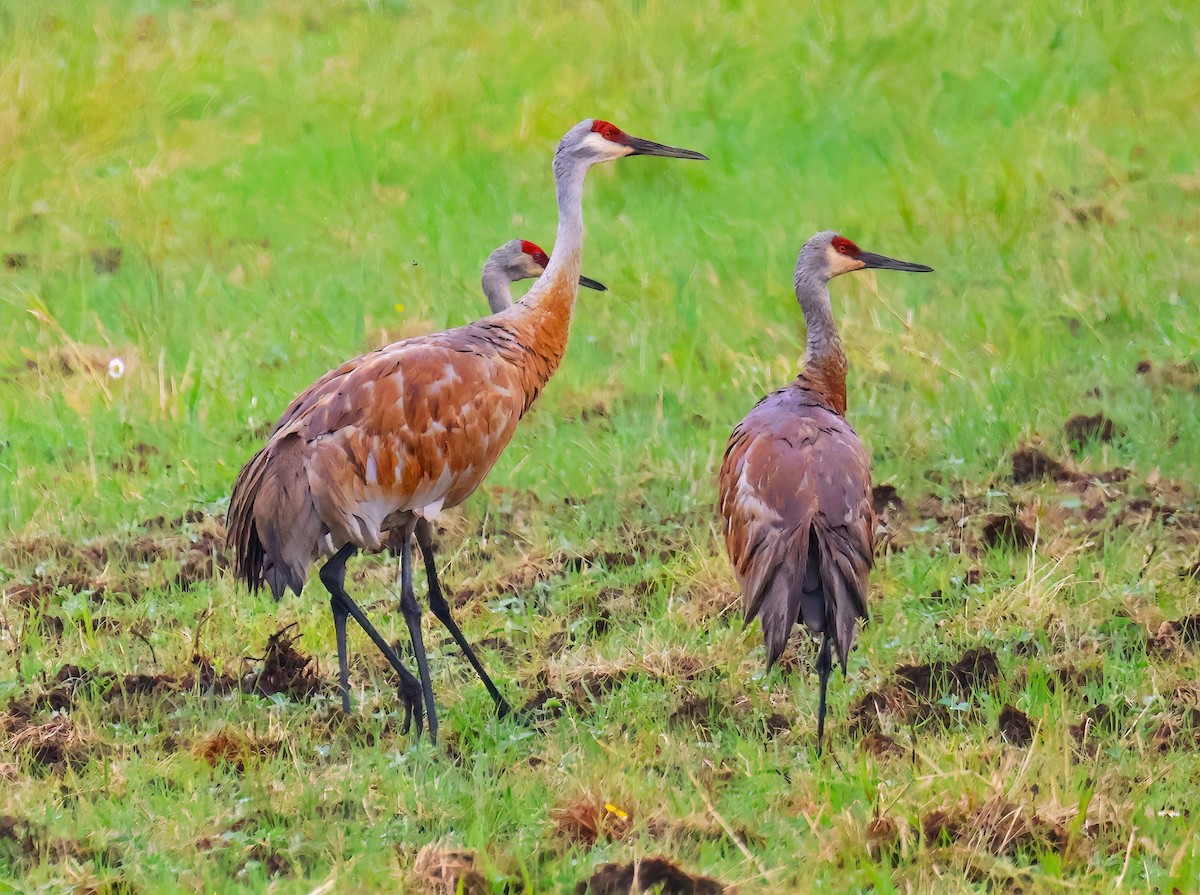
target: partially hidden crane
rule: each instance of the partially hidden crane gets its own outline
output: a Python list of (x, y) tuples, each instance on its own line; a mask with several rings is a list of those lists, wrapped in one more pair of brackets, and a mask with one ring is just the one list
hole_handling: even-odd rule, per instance
[(731, 434), (719, 474), (719, 505), (727, 548), (739, 583), (747, 623), (760, 617), (769, 669), (782, 653), (794, 624), (800, 623), (822, 640), (816, 668), (820, 685), (817, 749), (821, 750), (825, 725), (827, 685), (832, 666), (831, 646), (835, 646), (844, 674), (859, 622), (868, 618), (867, 587), (873, 560), (875, 518), (872, 506), (869, 454), (845, 418), (847, 361), (832, 314), (828, 284), (835, 276), (867, 268), (929, 273), (933, 268), (866, 252), (831, 230), (809, 238), (799, 253), (794, 274), (795, 291), (808, 329), (805, 367), (794, 381), (761, 399)]
[[(512, 283), (527, 279), (540, 277), (549, 263), (549, 259), (543, 249), (531, 241), (514, 239), (499, 247), (490, 254), (484, 265), (481, 279), (483, 291), (493, 314), (502, 312), (514, 304), (510, 288)], [(579, 276), (579, 285), (597, 291), (607, 291), (607, 286), (586, 276)]]
[[(604, 120), (586, 119), (569, 130), (558, 144), (553, 163), (559, 218), (555, 248), (545, 271), (521, 302), (500, 313), (454, 329), (397, 342), (346, 362), (323, 376), (290, 403), (264, 447), (241, 470), (234, 485), (228, 516), (228, 540), (235, 554), (235, 573), (253, 589), (267, 585), (278, 600), (288, 588), (299, 595), (315, 560), (328, 556), (318, 575), (330, 595), (339, 659), (339, 684), (344, 711), (350, 709), (346, 636), (347, 617), (354, 617), (398, 674), (407, 723), (415, 716), (419, 733), (426, 715), (431, 740), (437, 739), (437, 716), (411, 576), (411, 541), (415, 537), (426, 565), (430, 607), (471, 662), (502, 716), (512, 711), (454, 621), (436, 576), (430, 522), (443, 508), (460, 504), (479, 486), (563, 358), (579, 281), (583, 238), (582, 195), (586, 171), (595, 164), (634, 155), (703, 160), (704, 155), (631, 136)], [(412, 674), (344, 588), (346, 563), (359, 548), (378, 550), (386, 531), (400, 529), (402, 590), (400, 607), (412, 639), (419, 677)]]

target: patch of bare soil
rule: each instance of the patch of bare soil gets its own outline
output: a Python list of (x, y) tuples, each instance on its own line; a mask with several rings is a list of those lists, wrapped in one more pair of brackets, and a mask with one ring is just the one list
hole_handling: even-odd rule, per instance
[(1035, 532), (1027, 523), (1017, 516), (1009, 514), (994, 514), (989, 516), (980, 534), (982, 543), (986, 548), (993, 549), (1026, 550), (1034, 544)]
[(895, 487), (889, 484), (879, 484), (872, 487), (872, 506), (877, 516), (882, 516), (891, 509), (899, 510), (904, 508), (904, 503)]
[(118, 246), (108, 246), (90, 250), (89, 254), (94, 270), (97, 274), (114, 274), (120, 270), (123, 254), (122, 248)]
[(487, 878), (477, 867), (477, 859), (474, 852), (448, 848), (430, 843), (419, 850), (412, 865), (412, 872), (423, 889), (436, 895), (490, 895), (493, 889)]
[(1186, 647), (1191, 648), (1200, 644), (1200, 614), (1197, 614), (1162, 623), (1156, 632), (1147, 638), (1147, 650), (1150, 655), (1158, 657), (1168, 657), (1177, 653)]
[(248, 676), (243, 683), (243, 691), (263, 696), (282, 694), (296, 700), (302, 700), (310, 697), (320, 688), (320, 681), (312, 667), (312, 659), (297, 651), (294, 645), (296, 637), (288, 633), (297, 626), (292, 623), (269, 637), (265, 654), (261, 660), (263, 665), (259, 672)]
[(900, 844), (900, 827), (892, 817), (876, 815), (868, 824), (865, 833), (867, 850), (872, 859), (877, 861), (888, 855), (895, 854)]
[(599, 865), (588, 879), (578, 883), (575, 889), (575, 895), (632, 895), (657, 889), (663, 895), (722, 895), (726, 888), (715, 879), (690, 874), (664, 857), (651, 857), (624, 864), (609, 863)]
[(1079, 474), (1067, 468), (1064, 464), (1053, 458), (1037, 447), (1026, 445), (1018, 449), (1012, 456), (1012, 481), (1017, 484), (1034, 482), (1044, 479), (1050, 479), (1060, 482), (1076, 481), (1080, 478)]
[(80, 766), (97, 753), (97, 745), (89, 734), (81, 730), (68, 718), (57, 718), (41, 724), (26, 723), (11, 717), (5, 725), (9, 730), (6, 746), (12, 754), (29, 756), (36, 764), (56, 771), (71, 766)]
[(550, 810), (550, 817), (554, 824), (554, 836), (569, 845), (583, 845), (590, 848), (600, 842), (611, 842), (623, 839), (631, 832), (634, 820), (629, 813), (610, 804), (584, 797), (576, 799), (561, 807)]
[(870, 731), (860, 741), (859, 748), (863, 751), (878, 757), (897, 756), (904, 754), (905, 749), (892, 737), (877, 731)]
[(279, 753), (280, 745), (279, 741), (265, 740), (251, 737), (229, 727), (225, 727), (195, 744), (192, 752), (212, 767), (229, 766), (241, 773), (249, 766), (265, 758), (273, 757)]
[(1151, 388), (1174, 388), (1187, 391), (1200, 391), (1200, 368), (1194, 360), (1171, 364), (1155, 365), (1147, 358), (1136, 364), (1136, 372)]
[(1071, 417), (1064, 425), (1064, 437), (1073, 452), (1078, 453), (1087, 445), (1094, 442), (1107, 443), (1124, 434), (1122, 430), (1109, 418), (1101, 412), (1090, 416), (1081, 413)]
[(921, 820), (920, 831), (929, 845), (965, 844), (985, 850), (996, 856), (1011, 857), (1020, 852), (1063, 852), (1067, 845), (1067, 833), (1062, 824), (1046, 820), (1039, 815), (997, 796), (985, 802), (972, 810), (959, 808), (935, 809), (927, 813)]
[(196, 540), (188, 543), (180, 568), (171, 581), (172, 585), (186, 591), (196, 584), (214, 578), (220, 571), (227, 570), (230, 566), (230, 558), (223, 532), (207, 529), (202, 531)]
[(942, 660), (920, 665), (899, 665), (894, 675), (880, 690), (868, 692), (850, 709), (854, 729), (863, 734), (879, 732), (881, 719), (886, 716), (896, 717), (903, 724), (915, 724), (933, 720), (943, 723), (950, 721), (950, 712), (945, 702), (947, 697), (964, 698), (974, 690), (985, 688), (1000, 676), (996, 654), (987, 648), (968, 649), (955, 663)]
[(1033, 726), (1028, 716), (1011, 705), (1006, 705), (1001, 711), (998, 723), (1001, 736), (1008, 743), (1022, 747), (1027, 746), (1032, 742), (1033, 734)]
[(1100, 703), (1084, 713), (1078, 723), (1071, 725), (1070, 730), (1077, 741), (1083, 743), (1098, 735), (1115, 735), (1121, 731), (1130, 715), (1130, 707), (1122, 702), (1111, 705), (1107, 703)]
[(121, 867), (121, 857), (114, 844), (99, 846), (73, 839), (52, 836), (46, 827), (31, 820), (10, 815), (2, 815), (0, 819), (0, 863), (15, 868), (31, 869), (41, 863), (44, 856), (57, 861), (69, 860), (82, 863), (91, 863), (113, 868)]

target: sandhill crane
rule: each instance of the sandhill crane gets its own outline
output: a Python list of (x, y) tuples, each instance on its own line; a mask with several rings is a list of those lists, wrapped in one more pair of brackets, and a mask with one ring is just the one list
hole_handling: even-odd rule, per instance
[[(544, 271), (549, 262), (547, 255), (537, 244), (526, 240), (514, 239), (494, 250), (485, 263), (482, 274), (482, 285), (485, 296), (493, 313), (499, 313), (511, 307), (513, 302), (509, 285), (520, 280), (539, 277)], [(597, 281), (584, 276), (579, 276), (579, 285), (598, 291), (607, 291), (607, 287)]]
[[(436, 740), (437, 719), (411, 574), (411, 542), (414, 534), (426, 564), (430, 607), (471, 662), (502, 716), (511, 711), (452, 618), (435, 571), (430, 522), (442, 508), (460, 504), (479, 486), (512, 436), (518, 422), (539, 395), (564, 355), (580, 274), (583, 235), (582, 196), (586, 171), (594, 164), (633, 155), (705, 160), (702, 154), (633, 137), (606, 121), (586, 119), (570, 129), (558, 145), (553, 162), (559, 219), (555, 247), (546, 269), (521, 302), (502, 312), (458, 328), (398, 342), (349, 361), (322, 377), (290, 403), (265, 446), (244, 466), (235, 483), (229, 509), (229, 541), (235, 552), (235, 573), (254, 589), (267, 585), (278, 600), (288, 588), (299, 595), (314, 560), (329, 555), (318, 575), (329, 593), (339, 656), (339, 681), (343, 710), (350, 711), (345, 620), (352, 615), (398, 673), (408, 722), (415, 714), (418, 733), (422, 726), (422, 697), (431, 740)], [(401, 608), (412, 639), (420, 679), (415, 678), (345, 590), (345, 563), (360, 548), (379, 549), (384, 532), (395, 528), (401, 531)]]
[(794, 274), (795, 291), (807, 325), (807, 354), (804, 369), (794, 381), (760, 400), (732, 433), (719, 474), (719, 508), (725, 524), (725, 541), (741, 590), (746, 622), (761, 618), (768, 668), (779, 658), (794, 624), (802, 622), (811, 634), (822, 636), (817, 668), (819, 677), (818, 754), (823, 740), (828, 679), (832, 667), (831, 637), (844, 673), (860, 619), (867, 620), (867, 578), (872, 565), (875, 519), (872, 507), (869, 458), (859, 438), (845, 419), (847, 362), (832, 315), (828, 285), (833, 276), (868, 268), (930, 273), (931, 268), (862, 251), (854, 243), (830, 230), (809, 238), (799, 253)]

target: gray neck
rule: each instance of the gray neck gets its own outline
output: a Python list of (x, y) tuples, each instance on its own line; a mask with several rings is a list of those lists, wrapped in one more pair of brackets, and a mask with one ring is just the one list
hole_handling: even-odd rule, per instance
[(807, 359), (810, 364), (842, 352), (840, 338), (832, 315), (828, 281), (823, 277), (797, 269), (795, 277), (795, 292), (805, 318), (807, 330)]
[(508, 275), (501, 264), (490, 257), (483, 267), (482, 284), (484, 294), (493, 313), (498, 313), (512, 306), (513, 302), (510, 289), (510, 280)]
[(563, 275), (574, 281), (573, 292), (577, 292), (582, 253), (583, 227), (582, 197), (585, 175), (591, 164), (561, 153), (555, 156), (553, 168), (555, 176), (558, 213), (558, 224), (555, 242), (547, 268), (525, 297), (524, 305), (536, 305), (543, 295), (549, 293)]

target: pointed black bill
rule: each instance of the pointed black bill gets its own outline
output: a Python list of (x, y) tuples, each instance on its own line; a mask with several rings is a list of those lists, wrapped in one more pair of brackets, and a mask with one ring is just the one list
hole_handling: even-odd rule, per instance
[(869, 252), (863, 252), (855, 257), (865, 263), (865, 269), (885, 269), (912, 272), (933, 272), (932, 268), (928, 266), (911, 262), (902, 261)]
[(598, 281), (584, 276), (580, 276), (579, 281), (579, 285), (596, 291), (603, 292), (607, 291), (607, 287)]
[(669, 146), (640, 138), (630, 136), (626, 136), (623, 140), (619, 141), (633, 149), (632, 155), (640, 155), (697, 160), (708, 160), (707, 155), (691, 150)]

